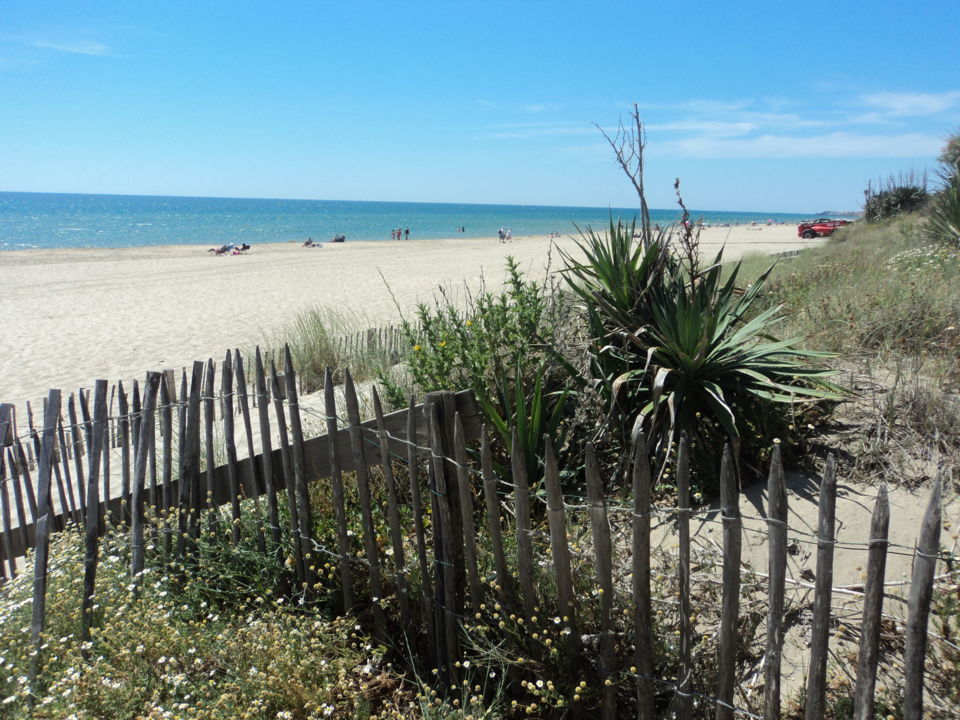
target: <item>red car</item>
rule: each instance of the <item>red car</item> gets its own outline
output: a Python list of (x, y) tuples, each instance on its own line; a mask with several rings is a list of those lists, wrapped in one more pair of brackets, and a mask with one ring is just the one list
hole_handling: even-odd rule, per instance
[(797, 236), (807, 239), (811, 239), (819, 236), (824, 237), (832, 235), (837, 228), (847, 225), (851, 221), (845, 220), (836, 220), (824, 218), (814, 220), (798, 224)]

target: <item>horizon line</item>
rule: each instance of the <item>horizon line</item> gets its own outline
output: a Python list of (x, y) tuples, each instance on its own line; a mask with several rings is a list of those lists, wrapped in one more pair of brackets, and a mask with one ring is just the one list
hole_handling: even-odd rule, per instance
[[(293, 198), (238, 196), (127, 193), (95, 193), (18, 190), (0, 190), (0, 194), (41, 195), (57, 195), (91, 197), (114, 197), (179, 199), (239, 200), (289, 202), (341, 202), (421, 205), (444, 205), (490, 207), (502, 206), (509, 207), (532, 207), (625, 210), (630, 210), (639, 213), (641, 209), (609, 205), (568, 205), (562, 204), (471, 202), (438, 201), (376, 200), (342, 199), (330, 198)], [(789, 215), (812, 215), (823, 214), (827, 211), (809, 212), (740, 209), (736, 210), (697, 209), (688, 211), (692, 215), (699, 213), (735, 213)], [(652, 212), (672, 212), (674, 208), (649, 208)], [(860, 213), (860, 209), (828, 211), (836, 214), (856, 212)], [(682, 214), (682, 209), (676, 208), (677, 214)]]

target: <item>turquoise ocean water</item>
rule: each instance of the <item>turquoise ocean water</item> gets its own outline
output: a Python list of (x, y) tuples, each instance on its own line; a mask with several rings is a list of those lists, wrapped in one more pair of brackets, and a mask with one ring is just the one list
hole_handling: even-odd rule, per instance
[[(615, 208), (348, 201), (245, 199), (28, 193), (0, 192), (0, 250), (75, 248), (112, 248), (182, 244), (261, 243), (327, 239), (341, 233), (349, 240), (389, 241), (392, 228), (410, 228), (410, 239), (495, 236), (499, 227), (511, 228), (514, 236), (576, 233), (574, 225), (602, 228), (607, 224), (610, 212), (627, 220), (636, 217), (637, 209)], [(794, 223), (809, 216), (793, 214), (693, 211), (691, 217), (713, 224), (779, 221)], [(680, 220), (678, 210), (651, 210), (651, 220), (662, 225)], [(457, 234), (457, 227), (465, 227), (465, 233)]]

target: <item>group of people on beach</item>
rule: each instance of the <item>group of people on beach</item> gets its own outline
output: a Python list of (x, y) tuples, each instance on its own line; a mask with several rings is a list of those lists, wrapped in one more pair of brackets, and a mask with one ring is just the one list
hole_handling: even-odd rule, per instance
[(226, 243), (217, 248), (211, 248), (207, 251), (216, 255), (226, 255), (230, 254), (235, 255), (243, 254), (250, 249), (251, 245), (244, 243), (238, 246), (234, 243)]
[(512, 241), (512, 227), (505, 230), (502, 226), (498, 232), (499, 239), (500, 243), (504, 243), (508, 241)]
[(391, 239), (398, 241), (402, 239), (410, 240), (409, 239), (410, 230), (408, 226), (406, 229), (395, 228), (391, 232)]

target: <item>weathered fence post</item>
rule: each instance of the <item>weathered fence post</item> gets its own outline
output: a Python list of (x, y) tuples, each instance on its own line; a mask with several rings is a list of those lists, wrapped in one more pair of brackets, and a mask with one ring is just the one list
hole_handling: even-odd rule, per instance
[(168, 513), (172, 502), (171, 493), (172, 471), (172, 406), (175, 396), (175, 379), (173, 370), (168, 369), (163, 371), (163, 379), (160, 390), (161, 412), (161, 435), (162, 439), (161, 462), (161, 488), (157, 498), (158, 502), (157, 508), (163, 520), (164, 544), (167, 547), (169, 536), (167, 531), (168, 523)]
[(651, 679), (654, 671), (653, 644), (653, 622), (650, 580), (651, 477), (646, 436), (637, 432), (632, 443), (633, 462), (632, 473), (632, 592), (634, 604), (635, 648), (635, 664), (637, 668), (637, 720), (653, 720), (655, 709), (654, 687)]
[(517, 554), (519, 584), (522, 596), (524, 616), (527, 621), (535, 614), (534, 608), (536, 604), (533, 579), (533, 547), (530, 523), (530, 507), (529, 484), (525, 454), (519, 442), (516, 428), (512, 429), (511, 464), (515, 498)]
[(486, 423), (481, 426), (481, 465), (488, 529), (494, 560), (496, 575), (497, 595), (503, 605), (507, 605), (507, 598), (511, 596), (512, 579), (507, 566), (503, 543), (502, 530), (500, 522), (500, 504), (497, 492), (497, 478), (494, 472), (487, 428)]
[(566, 516), (555, 451), (552, 439), (545, 435), (544, 475), (547, 497), (548, 516), (553, 564), (557, 587), (559, 615), (565, 628), (570, 630), (564, 650), (568, 669), (576, 662), (578, 654), (577, 616), (566, 525)]
[(469, 585), (472, 607), (476, 613), (482, 603), (477, 557), (476, 532), (473, 513), (473, 503), (463, 426), (459, 413), (455, 414), (454, 443), (454, 453), (457, 466), (457, 475), (465, 554), (465, 561)]
[(145, 565), (144, 540), (144, 500), (143, 496), (149, 457), (150, 439), (154, 432), (154, 423), (157, 395), (162, 376), (156, 372), (148, 372), (144, 386), (143, 420), (138, 424), (140, 433), (135, 460), (131, 502), (131, 573), (134, 584), (138, 584)]
[(394, 568), (396, 573), (401, 621), (406, 632), (411, 619), (410, 614), (401, 522), (398, 505), (396, 486), (390, 454), (390, 439), (385, 427), (382, 405), (376, 387), (373, 387), (373, 398), (384, 483), (387, 491), (387, 517), (390, 531), (393, 554)]
[(318, 579), (316, 572), (317, 554), (314, 544), (314, 536), (313, 517), (304, 468), (303, 436), (295, 374), (289, 346), (284, 346), (286, 391), (289, 410), (290, 434), (292, 441), (292, 466), (294, 473), (293, 481), (299, 504), (298, 513), (301, 538), (301, 549), (304, 561), (305, 601), (312, 601), (315, 596)]
[(600, 627), (599, 650), (601, 690), (601, 720), (613, 720), (616, 716), (616, 688), (613, 683), (614, 665), (614, 646), (612, 632), (613, 587), (612, 578), (612, 548), (609, 524), (600, 473), (592, 443), (588, 443), (586, 449), (586, 481), (595, 560), (595, 564), (600, 606)]
[(342, 468), (337, 440), (338, 422), (331, 367), (326, 367), (324, 378), (324, 396), (327, 434), (330, 459), (330, 467), (332, 491), (337, 532), (339, 556), (338, 560), (345, 613), (353, 610), (353, 582), (350, 564), (351, 560), (351, 551), (346, 514)]
[(372, 500), (366, 463), (363, 450), (363, 430), (360, 426), (359, 406), (355, 388), (350, 372), (346, 369), (344, 390), (352, 452), (355, 467), (363, 533), (365, 552), (369, 566), (369, 575), (370, 589), (373, 600), (373, 614), (376, 637), (382, 642), (386, 639), (385, 617), (383, 613), (383, 603), (379, 553), (372, 513)]
[(68, 416), (70, 424), (70, 434), (73, 447), (73, 454), (74, 466), (77, 480), (78, 510), (78, 523), (82, 524), (84, 518), (86, 514), (86, 490), (84, 470), (82, 459), (84, 454), (84, 446), (80, 424), (78, 422), (74, 395), (72, 392), (68, 399)]
[(774, 444), (768, 481), (767, 533), (769, 538), (768, 551), (768, 612), (766, 652), (764, 662), (764, 720), (779, 720), (781, 716), (781, 658), (784, 638), (783, 625), (787, 553), (787, 525), (788, 511), (785, 481), (780, 446)]
[(182, 556), (186, 548), (186, 542), (188, 538), (195, 540), (199, 533), (200, 476), (199, 468), (200, 454), (200, 406), (204, 372), (204, 364), (201, 360), (193, 363), (189, 394), (186, 407), (182, 409), (185, 418), (184, 435), (181, 439), (181, 447), (178, 501), (179, 506), (177, 553)]
[(834, 457), (829, 454), (820, 490), (817, 563), (809, 671), (807, 685), (805, 712), (805, 720), (822, 720), (824, 713), (833, 570), (833, 558), (835, 542), (835, 522), (836, 482)]
[(286, 420), (280, 383), (273, 360), (271, 360), (271, 387), (277, 421), (283, 473), (285, 481), (294, 563), (297, 579), (301, 587), (306, 581), (304, 571), (304, 559), (295, 491), (293, 477), (292, 461)]
[(853, 720), (874, 720), (874, 693), (878, 661), (886, 558), (888, 546), (889, 506), (886, 487), (882, 484), (878, 492), (870, 527), (869, 546), (864, 594), (863, 612), (854, 698)]
[(61, 397), (61, 390), (49, 390), (45, 407), (41, 449), (38, 455), (38, 473), (39, 515), (36, 525), (36, 543), (31, 631), (33, 654), (31, 660), (29, 681), (35, 697), (40, 695), (37, 681), (41, 664), (42, 634), (45, 623), (45, 618), (49, 541), (52, 518), (51, 491), (51, 477), (56, 439), (56, 428), (60, 413)]
[(234, 353), (235, 362), (234, 366), (239, 403), (246, 439), (248, 460), (247, 493), (253, 502), (257, 537), (256, 538), (258, 548), (261, 553), (265, 553), (266, 549), (257, 476), (257, 464), (255, 460), (255, 455), (251, 416), (243, 360), (239, 350), (235, 348)]
[(118, 394), (119, 434), (119, 442), (121, 450), (121, 506), (119, 520), (122, 524), (126, 519), (125, 512), (129, 512), (130, 485), (131, 479), (131, 449), (130, 445), (131, 435), (131, 421), (128, 397), (121, 380), (117, 384)]
[(214, 440), (214, 427), (216, 406), (214, 401), (215, 385), (215, 370), (212, 358), (207, 359), (205, 371), (204, 398), (204, 433), (206, 482), (205, 492), (202, 505), (207, 512), (207, 529), (213, 531), (217, 513), (212, 503), (214, 488), (215, 453)]
[(80, 640), (86, 641), (90, 639), (95, 583), (98, 560), (100, 529), (100, 508), (98, 484), (102, 451), (106, 429), (107, 413), (106, 401), (107, 380), (98, 380), (95, 385), (94, 404), (94, 420), (92, 426), (89, 460), (85, 537), (84, 581), (83, 591)]
[[(59, 445), (61, 449), (61, 454), (64, 477), (66, 484), (66, 489), (69, 501), (69, 510), (71, 518), (75, 524), (79, 526), (82, 521), (78, 509), (76, 495), (72, 481), (72, 476), (69, 459), (69, 446), (66, 440), (66, 435), (64, 425), (62, 419), (58, 423), (58, 431)], [(0, 443), (0, 462), (2, 462), (2, 443)]]
[(455, 667), (459, 655), (455, 553), (453, 546), (450, 499), (444, 460), (445, 456), (440, 413), (443, 400), (435, 393), (430, 393), (425, 399), (424, 409), (429, 426), (431, 454), (431, 489), (433, 509), (433, 522), (437, 605), (439, 612), (437, 627), (438, 656), (442, 664), (448, 683), (456, 682), (457, 674)]
[(934, 576), (939, 548), (941, 517), (942, 473), (938, 472), (921, 528), (915, 554), (908, 607), (908, 618), (905, 630), (903, 714), (904, 720), (921, 720), (923, 716), (923, 691), (924, 663), (927, 644), (927, 626), (932, 598)]
[(5, 449), (5, 443), (10, 428), (8, 421), (5, 419), (0, 422), (0, 512), (2, 516), (3, 543), (4, 555), (9, 570), (8, 577), (12, 580), (16, 574), (16, 563), (12, 547), (12, 526), (11, 522), (12, 516), (7, 490), (8, 480), (4, 464), (6, 454)]
[(232, 524), (231, 523), (233, 544), (239, 543), (241, 538), (241, 508), (240, 504), (241, 496), (237, 468), (237, 454), (234, 431), (233, 378), (233, 370), (231, 352), (227, 351), (221, 368), (221, 384), (222, 404), (221, 411), (224, 435), (224, 445), (226, 453), (228, 482), (231, 502)]
[(675, 698), (675, 708), (677, 720), (687, 720), (692, 715), (692, 635), (690, 585), (690, 534), (689, 525), (691, 512), (690, 505), (688, 440), (683, 434), (680, 439), (677, 454), (677, 468), (676, 475), (677, 485), (679, 560), (678, 565), (679, 603), (679, 673)]
[(732, 720), (734, 687), (736, 673), (737, 643), (737, 624), (739, 607), (741, 544), (741, 521), (739, 503), (738, 473), (734, 466), (737, 461), (729, 444), (724, 449), (720, 475), (722, 523), (723, 527), (723, 583), (721, 621), (719, 633), (719, 666), (718, 670), (716, 716), (717, 720)]
[(433, 601), (434, 597), (427, 556), (419, 478), (417, 435), (416, 430), (417, 415), (413, 396), (411, 396), (408, 409), (406, 435), (408, 452), (407, 457), (411, 507), (415, 531), (417, 556), (421, 587), (421, 600), (426, 626), (429, 651), (433, 667), (439, 667), (441, 663), (440, 656), (437, 652), (437, 615)]

